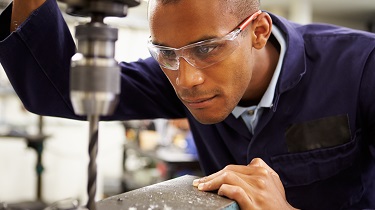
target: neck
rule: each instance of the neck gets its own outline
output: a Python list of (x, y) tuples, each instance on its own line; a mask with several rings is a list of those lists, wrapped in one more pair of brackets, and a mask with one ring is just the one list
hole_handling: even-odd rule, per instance
[(280, 51), (280, 46), (278, 42), (272, 34), (265, 47), (260, 50), (256, 50), (254, 57), (254, 59), (256, 62), (254, 66), (252, 75), (253, 75), (248, 88), (242, 100), (240, 101), (239, 106), (248, 106), (257, 105), (260, 101), (268, 87), (271, 80), (279, 59)]

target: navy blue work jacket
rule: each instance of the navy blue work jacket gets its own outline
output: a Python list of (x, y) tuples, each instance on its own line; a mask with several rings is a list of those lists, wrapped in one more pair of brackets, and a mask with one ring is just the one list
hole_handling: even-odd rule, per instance
[[(299, 25), (271, 14), (274, 24), (279, 27), (286, 39), (287, 48), (272, 107), (264, 110), (253, 135), (249, 131), (241, 119), (237, 119), (231, 114), (223, 122), (210, 125), (204, 125), (197, 122), (179, 100), (169, 82), (152, 58), (130, 63), (121, 63), (122, 71), (121, 101), (114, 115), (103, 120), (149, 119), (154, 118), (188, 118), (194, 137), (202, 167), (206, 174), (214, 173), (229, 164), (247, 164), (255, 157), (261, 158), (279, 174), (285, 188), (288, 201), (295, 207), (305, 209), (352, 209), (375, 208), (375, 38), (374, 34), (323, 24)], [(0, 35), (0, 60), (16, 92), (27, 109), (37, 114), (76, 119), (84, 119), (75, 115), (69, 97), (69, 69), (71, 56), (75, 53), (75, 46), (70, 33), (58, 9), (54, 0), (48, 0), (43, 6), (34, 12), (26, 22), (12, 34), (7, 33), (5, 26), (9, 25), (11, 9), (5, 10), (0, 19), (1, 30)]]

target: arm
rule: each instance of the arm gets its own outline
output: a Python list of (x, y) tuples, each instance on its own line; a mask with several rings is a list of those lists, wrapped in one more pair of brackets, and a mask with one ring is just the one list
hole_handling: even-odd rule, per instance
[(263, 160), (256, 158), (251, 161), (247, 166), (233, 165), (227, 166), (222, 170), (209, 176), (200, 179), (194, 180), (193, 185), (199, 188), (199, 190), (208, 191), (218, 190), (218, 194), (234, 200), (238, 203), (241, 209), (295, 209), (287, 202), (285, 194), (284, 188), (277, 173), (266, 164)]
[(13, 0), (12, 14), (10, 27), (10, 31), (12, 32), (21, 24), (27, 19), (32, 12), (33, 11), (42, 5), (45, 1), (46, 0), (26, 0), (28, 1), (22, 0)]
[[(40, 7), (33, 11), (17, 29), (9, 34), (9, 24), (6, 29), (7, 33), (1, 33), (5, 31), (0, 29), (0, 61), (14, 89), (27, 110), (40, 115), (61, 117), (75, 119), (86, 119), (75, 115), (71, 104), (69, 86), (70, 61), (75, 52), (75, 45), (70, 32), (62, 16), (55, 0), (46, 0)], [(102, 119), (105, 120), (147, 119), (154, 118), (183, 118), (185, 113), (182, 105), (169, 82), (154, 59), (150, 58), (136, 62), (120, 64), (122, 70), (121, 79), (121, 89), (120, 102), (114, 115)], [(0, 23), (6, 23), (10, 23), (12, 8), (7, 8), (0, 17)]]

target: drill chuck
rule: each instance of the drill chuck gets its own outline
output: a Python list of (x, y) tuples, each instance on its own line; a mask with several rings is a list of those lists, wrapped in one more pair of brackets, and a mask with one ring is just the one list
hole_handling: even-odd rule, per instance
[(118, 30), (103, 23), (106, 16), (122, 17), (126, 17), (129, 7), (139, 6), (141, 0), (58, 0), (67, 4), (67, 8), (66, 13), (76, 16), (87, 16), (91, 17), (91, 22), (76, 27), (76, 35), (78, 53), (73, 57), (72, 62), (70, 81), (70, 86), (71, 98), (74, 110), (77, 115), (99, 115), (104, 116), (111, 115), (116, 107), (120, 90), (120, 68), (114, 58), (115, 50), (115, 43), (118, 37)]
[(118, 32), (116, 28), (112, 28), (103, 23), (95, 22), (76, 26), (76, 36), (78, 43), (78, 51), (73, 59), (70, 78), (71, 98), (75, 112), (79, 115), (100, 115), (104, 116), (112, 114), (116, 105), (118, 100), (117, 98), (120, 91), (120, 68), (114, 58), (115, 50), (115, 44)]

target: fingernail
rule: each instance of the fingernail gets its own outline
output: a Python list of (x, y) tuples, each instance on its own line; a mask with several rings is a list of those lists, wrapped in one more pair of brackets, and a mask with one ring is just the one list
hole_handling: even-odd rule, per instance
[(200, 183), (198, 186), (198, 188), (199, 190), (203, 190), (204, 186), (204, 183)]
[(223, 195), (221, 190), (219, 189), (218, 191), (218, 195), (221, 196)]
[(200, 181), (200, 179), (196, 179), (194, 180), (193, 181), (193, 186), (196, 187), (199, 185)]

